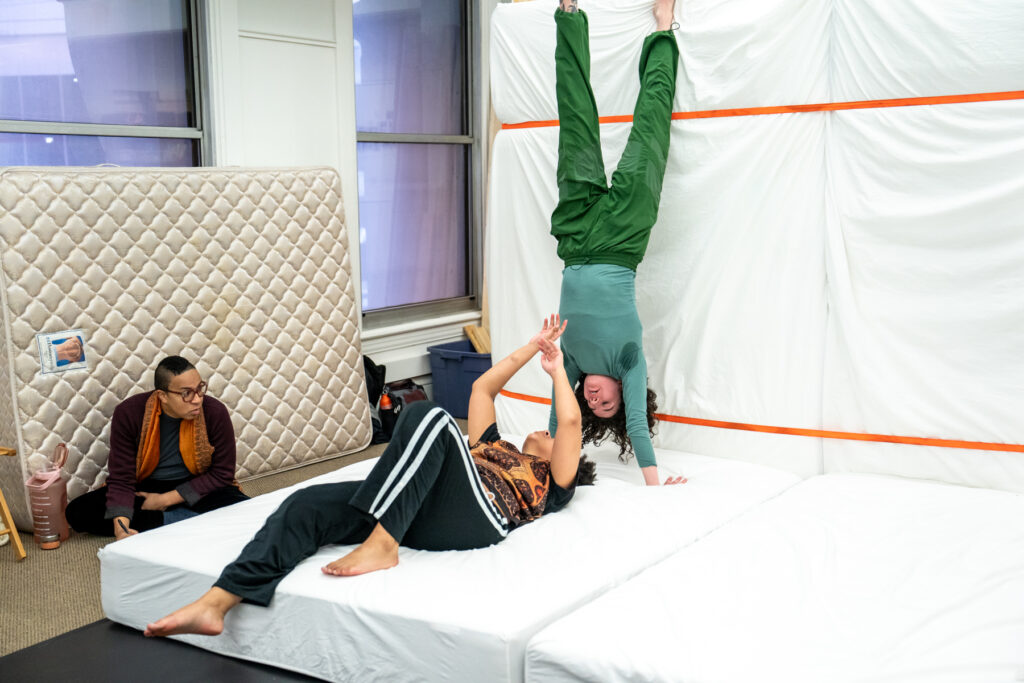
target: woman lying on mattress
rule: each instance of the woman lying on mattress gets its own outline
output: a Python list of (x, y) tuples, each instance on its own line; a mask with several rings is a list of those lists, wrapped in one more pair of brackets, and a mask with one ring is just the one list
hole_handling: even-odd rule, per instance
[[(554, 314), (528, 343), (498, 363), (474, 382), (469, 405), (467, 446), (453, 417), (429, 401), (414, 402), (401, 412), (392, 440), (364, 481), (314, 485), (295, 492), (272, 514), (235, 561), (227, 566), (212, 588), (198, 600), (147, 626), (145, 636), (163, 636), (181, 633), (217, 634), (222, 631), (224, 615), (242, 601), (268, 606), (278, 583), (299, 563), (327, 544), (359, 544), (353, 551), (321, 568), (326, 575), (351, 576), (396, 566), (399, 545), (426, 550), (456, 550), (480, 548), (500, 542), (511, 531), (542, 516), (562, 509), (574, 495), (576, 486), (594, 483), (594, 464), (581, 455), (581, 414), (564, 371), (562, 353), (555, 343), (567, 327)], [(561, 428), (555, 438), (542, 431), (531, 433), (523, 443), (523, 453), (501, 437), (496, 429), (494, 399), (509, 379), (540, 351), (542, 367), (553, 380), (555, 409)]]
[[(635, 272), (644, 255), (657, 216), (669, 147), (671, 114), (679, 52), (673, 33), (674, 0), (655, 0), (656, 31), (645, 38), (640, 57), (640, 88), (628, 141), (608, 187), (603, 163), (597, 107), (590, 83), (589, 27), (587, 15), (577, 9), (575, 0), (563, 0), (555, 13), (556, 33), (555, 67), (559, 128), (557, 178), (560, 199), (551, 217), (551, 233), (558, 240), (557, 253), (564, 263), (559, 314), (573, 322), (562, 341), (568, 379), (581, 406), (585, 441), (601, 443), (609, 434), (620, 448), (620, 457), (632, 449), (648, 485), (658, 485), (659, 477), (651, 438), (655, 417), (655, 394), (647, 388), (647, 369), (642, 347), (642, 328), (635, 301)], [(561, 425), (554, 409), (548, 425), (553, 435)], [(664, 484), (684, 483), (684, 478), (668, 478)]]

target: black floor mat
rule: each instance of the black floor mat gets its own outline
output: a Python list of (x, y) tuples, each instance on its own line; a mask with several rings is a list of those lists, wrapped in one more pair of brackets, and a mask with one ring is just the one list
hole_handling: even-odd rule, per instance
[(38, 683), (80, 681), (100, 681), (112, 683), (136, 683), (143, 680), (148, 683), (177, 682), (260, 683), (319, 680), (301, 674), (224, 656), (164, 638), (146, 638), (140, 632), (104, 619), (0, 658), (0, 681)]

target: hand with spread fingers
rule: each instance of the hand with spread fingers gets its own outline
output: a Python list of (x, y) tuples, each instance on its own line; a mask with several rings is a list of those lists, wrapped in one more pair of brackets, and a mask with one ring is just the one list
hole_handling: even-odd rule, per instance
[(550, 314), (549, 318), (545, 319), (543, 325), (542, 330), (536, 334), (531, 338), (529, 343), (536, 345), (540, 349), (540, 340), (546, 340), (550, 342), (554, 342), (560, 338), (566, 329), (568, 320), (562, 321), (558, 313)]

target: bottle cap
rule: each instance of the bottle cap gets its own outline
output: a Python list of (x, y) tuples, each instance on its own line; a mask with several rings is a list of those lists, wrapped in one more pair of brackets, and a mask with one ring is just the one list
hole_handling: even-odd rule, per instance
[(383, 393), (380, 399), (380, 409), (392, 409), (392, 402), (389, 395), (387, 393)]

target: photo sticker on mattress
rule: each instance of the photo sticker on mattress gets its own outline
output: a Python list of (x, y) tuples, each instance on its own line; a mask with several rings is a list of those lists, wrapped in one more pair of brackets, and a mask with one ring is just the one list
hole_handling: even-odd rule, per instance
[(41, 370), (43, 374), (57, 373), (87, 368), (84, 338), (82, 331), (77, 329), (50, 333), (40, 333), (36, 335), (37, 344), (39, 351)]

